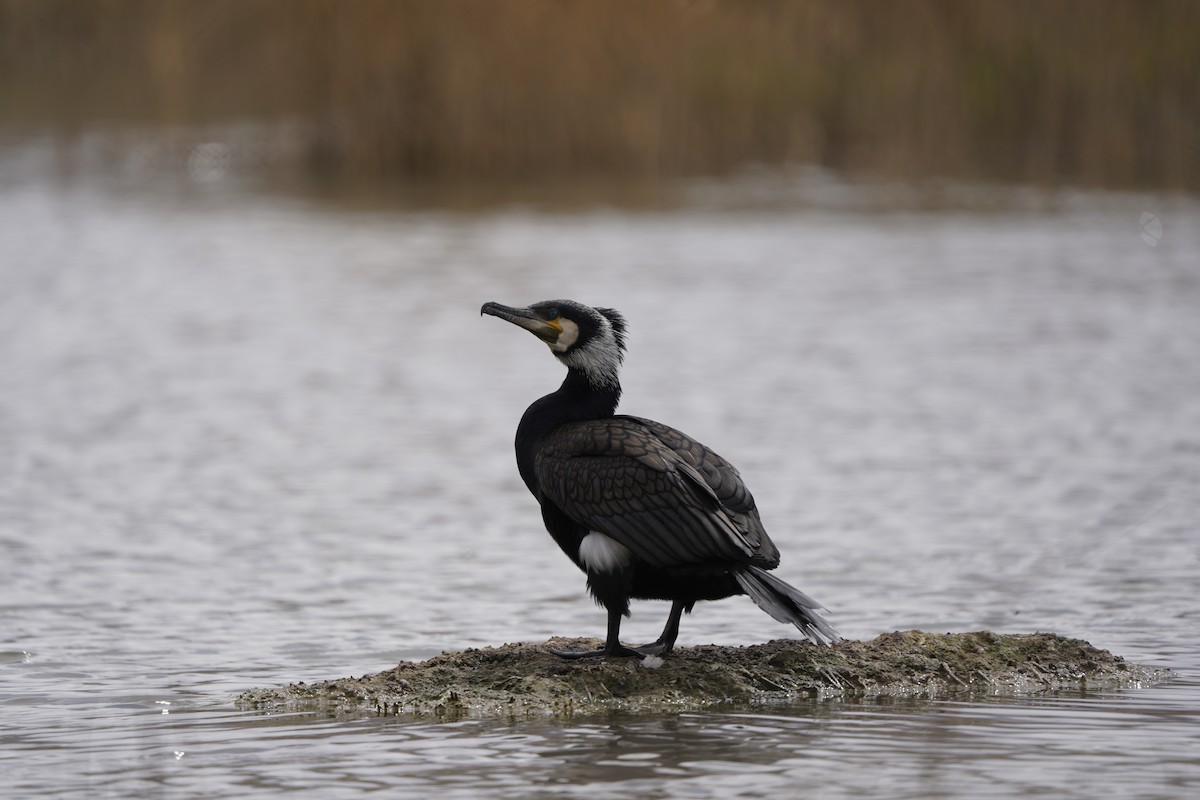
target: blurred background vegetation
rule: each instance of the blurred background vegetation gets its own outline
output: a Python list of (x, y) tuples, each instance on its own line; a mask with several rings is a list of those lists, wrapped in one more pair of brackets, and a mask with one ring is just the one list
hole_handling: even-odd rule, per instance
[(906, 0), (902, 2), (740, 0), (0, 0), (0, 123), (7, 139), (50, 135), (63, 143), (95, 130), (152, 132), (249, 123), (265, 133), (269, 151), (257, 166), (334, 185), (449, 180), (495, 181), (612, 178), (647, 180), (726, 173), (751, 165), (819, 164), (850, 176), (959, 179), (1185, 190), (1200, 190), (1200, 3), (1181, 0), (1009, 1)]

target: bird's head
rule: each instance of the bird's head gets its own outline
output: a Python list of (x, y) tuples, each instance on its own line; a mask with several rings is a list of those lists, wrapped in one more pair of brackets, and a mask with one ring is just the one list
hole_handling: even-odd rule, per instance
[(525, 308), (515, 308), (492, 302), (484, 303), (480, 313), (498, 317), (528, 330), (547, 344), (554, 355), (570, 369), (580, 372), (595, 386), (611, 388), (619, 386), (619, 371), (625, 348), (626, 321), (617, 311), (607, 308), (594, 308), (569, 300), (541, 301)]

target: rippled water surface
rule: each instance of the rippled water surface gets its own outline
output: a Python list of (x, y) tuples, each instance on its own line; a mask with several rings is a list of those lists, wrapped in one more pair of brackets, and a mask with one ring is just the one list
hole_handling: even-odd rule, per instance
[[(218, 797), (288, 793), (430, 797), (1192, 797), (1200, 788), (1200, 219), (1194, 201), (1124, 196), (1069, 196), (1050, 208), (986, 212), (860, 213), (830, 205), (712, 204), (711, 188), (693, 204), (664, 212), (341, 212), (253, 195), (115, 190), (18, 169), (0, 183), (0, 790), (5, 797)], [(448, 649), (601, 632), (604, 618), (584, 595), (582, 578), (550, 542), (512, 464), (511, 435), (524, 406), (559, 382), (562, 369), (532, 337), (477, 312), (485, 299), (518, 304), (562, 296), (621, 308), (632, 322), (624, 410), (670, 422), (713, 446), (740, 466), (785, 557), (780, 573), (825, 603), (845, 635), (864, 639), (892, 629), (1055, 631), (1176, 672), (1168, 684), (1088, 695), (825, 703), (669, 716), (451, 722), (239, 712), (231, 699), (246, 688), (369, 673)], [(680, 643), (753, 643), (789, 634), (742, 597), (700, 607), (684, 624)], [(667, 607), (642, 602), (627, 625), (628, 639), (654, 638)]]

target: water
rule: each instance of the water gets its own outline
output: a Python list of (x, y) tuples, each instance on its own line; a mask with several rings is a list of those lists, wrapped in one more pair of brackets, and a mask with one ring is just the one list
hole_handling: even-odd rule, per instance
[[(191, 191), (131, 190), (6, 164), (0, 197), (0, 792), (6, 797), (218, 797), (280, 794), (475, 797), (1187, 797), (1200, 788), (1200, 652), (1196, 590), (1200, 559), (1200, 214), (1191, 200), (1091, 194), (985, 212), (867, 213), (834, 203), (713, 202), (714, 186), (671, 212), (347, 212), (199, 185)], [(804, 703), (791, 707), (643, 717), (429, 721), (240, 712), (231, 701), (244, 688), (368, 673), (450, 649), (602, 632), (604, 616), (584, 597), (582, 579), (551, 544), (511, 462), (511, 435), (526, 404), (557, 385), (561, 369), (534, 338), (477, 312), (485, 299), (517, 304), (562, 296), (621, 308), (632, 322), (623, 409), (678, 425), (739, 464), (785, 557), (780, 573), (826, 604), (845, 636), (865, 639), (893, 629), (1057, 631), (1177, 673), (1161, 686), (1078, 696)], [(680, 644), (757, 642), (789, 634), (742, 597), (703, 606), (684, 622)], [(656, 636), (667, 607), (641, 602), (625, 630), (632, 641)], [(1160, 220), (1160, 236), (1143, 240), (1145, 212)]]

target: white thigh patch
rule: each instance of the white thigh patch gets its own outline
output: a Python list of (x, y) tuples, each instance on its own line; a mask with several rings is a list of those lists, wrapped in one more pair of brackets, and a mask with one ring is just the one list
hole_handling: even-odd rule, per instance
[(628, 548), (606, 535), (598, 532), (591, 532), (580, 542), (579, 555), (581, 561), (589, 571), (600, 572), (610, 572), (630, 564), (632, 554)]

